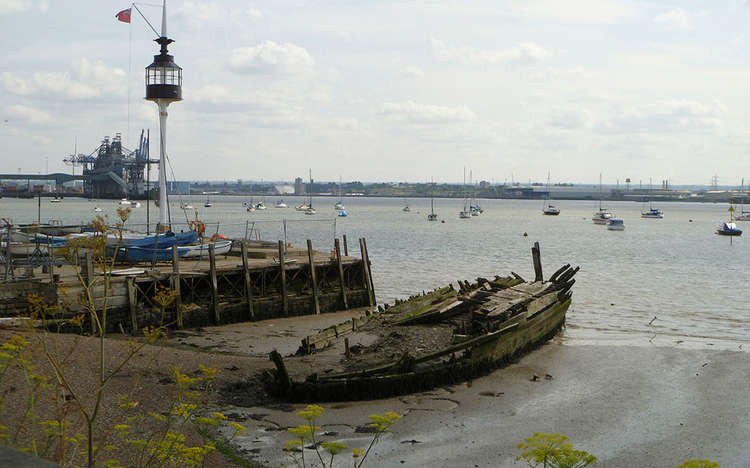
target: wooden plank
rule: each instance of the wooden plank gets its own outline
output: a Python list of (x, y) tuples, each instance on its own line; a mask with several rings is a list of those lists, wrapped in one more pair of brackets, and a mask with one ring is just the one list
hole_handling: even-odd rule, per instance
[(362, 240), (364, 247), (364, 253), (369, 277), (370, 285), (370, 289), (372, 296), (371, 305), (375, 305), (376, 301), (375, 291), (374, 286), (374, 280), (371, 269), (371, 262), (369, 256), (369, 251), (366, 242), (366, 238), (363, 237)]
[(282, 310), (284, 315), (288, 315), (288, 303), (286, 282), (286, 278), (285, 251), (285, 246), (283, 240), (279, 240), (278, 245), (279, 263), (281, 287), (282, 305)]
[(313, 306), (315, 314), (320, 314), (319, 297), (317, 278), (316, 270), (314, 260), (314, 252), (312, 247), (312, 243), (309, 238), (307, 241), (307, 247), (310, 270), (312, 286)]
[(248, 266), (247, 249), (247, 242), (243, 240), (240, 245), (241, 247), (242, 265), (244, 280), (245, 298), (247, 303), (248, 313), (250, 319), (254, 319), (253, 297), (251, 285), (251, 280)]
[(212, 241), (209, 245), (210, 280), (211, 290), (211, 308), (215, 323), (220, 325), (220, 312), (218, 302), (218, 288), (216, 270), (215, 249), (215, 245)]
[(181, 285), (178, 246), (173, 244), (172, 249), (172, 276), (171, 281), (173, 290), (175, 294), (174, 304), (176, 313), (177, 329), (183, 329), (183, 319), (181, 303)]
[(535, 274), (535, 282), (539, 282), (543, 281), (543, 277), (542, 266), (540, 255), (540, 247), (538, 242), (535, 242), (532, 248), (532, 253), (533, 263)]
[(367, 268), (366, 252), (364, 244), (364, 239), (360, 238), (359, 240), (362, 263), (363, 272), (365, 284), (368, 294), (368, 306), (374, 306), (374, 294), (372, 288), (372, 284), (370, 280), (370, 274), (368, 266)]
[(126, 282), (128, 295), (128, 299), (129, 309), (131, 321), (131, 334), (134, 335), (138, 332), (137, 313), (137, 303), (135, 282), (133, 277), (128, 277)]
[(348, 309), (348, 301), (347, 301), (345, 280), (341, 258), (340, 240), (336, 237), (334, 244), (336, 256), (336, 260), (338, 269), (340, 285), (340, 290), (344, 309)]
[(344, 256), (348, 256), (348, 246), (347, 237), (344, 233), (343, 238), (343, 240)]

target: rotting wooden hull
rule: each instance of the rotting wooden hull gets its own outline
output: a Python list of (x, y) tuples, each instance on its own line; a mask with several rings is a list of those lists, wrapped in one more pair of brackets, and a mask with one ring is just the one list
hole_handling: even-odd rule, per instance
[(471, 339), (479, 341), (475, 346), (470, 346), (456, 352), (464, 352), (464, 356), (457, 358), (448, 354), (445, 360), (430, 365), (426, 363), (422, 365), (420, 357), (415, 358), (410, 370), (403, 372), (388, 372), (369, 375), (352, 375), (345, 378), (334, 378), (318, 377), (315, 373), (303, 382), (289, 381), (290, 386), (280, 385), (277, 378), (270, 386), (272, 392), (289, 400), (302, 402), (319, 401), (344, 401), (381, 398), (429, 390), (435, 387), (469, 380), (488, 373), (509, 363), (555, 336), (563, 326), (566, 312), (572, 301), (566, 296), (564, 300), (556, 301), (540, 310), (533, 312), (528, 317), (524, 314), (514, 317), (512, 323), (496, 331)]

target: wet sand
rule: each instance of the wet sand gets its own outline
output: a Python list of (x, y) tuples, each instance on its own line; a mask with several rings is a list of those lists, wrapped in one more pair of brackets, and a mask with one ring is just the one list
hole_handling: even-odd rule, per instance
[[(558, 432), (568, 435), (575, 446), (597, 455), (602, 467), (671, 467), (691, 458), (708, 458), (728, 467), (750, 467), (750, 394), (745, 390), (750, 377), (750, 360), (747, 353), (706, 349), (679, 349), (666, 347), (604, 346), (568, 345), (550, 343), (530, 354), (517, 363), (471, 382), (429, 392), (377, 401), (323, 404), (326, 410), (318, 425), (333, 433), (327, 440), (337, 440), (353, 447), (365, 447), (369, 435), (356, 432), (356, 428), (367, 424), (369, 414), (392, 410), (404, 416), (374, 450), (368, 466), (457, 466), (502, 467), (521, 466), (513, 460), (520, 453), (516, 444), (534, 432)], [(290, 438), (285, 429), (302, 423), (293, 413), (304, 405), (278, 405), (274, 408), (224, 408), (249, 427), (247, 435), (238, 440), (239, 448), (260, 461), (275, 467), (287, 461), (280, 447)], [(341, 456), (342, 466), (349, 466), (351, 458)], [(532, 382), (534, 374), (541, 378)]]

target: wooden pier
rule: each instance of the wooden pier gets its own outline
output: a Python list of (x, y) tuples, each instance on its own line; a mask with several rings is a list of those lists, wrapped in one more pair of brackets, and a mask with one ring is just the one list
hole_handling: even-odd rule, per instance
[[(103, 274), (89, 258), (82, 258), (79, 267), (67, 265), (35, 269), (33, 276), (0, 285), (0, 317), (18, 317), (28, 313), (28, 294), (40, 294), (46, 303), (59, 305), (55, 318), (61, 323), (79, 314), (88, 314), (85, 284), (91, 284), (91, 295), (98, 311), (103, 310), (106, 302), (106, 331), (137, 333), (145, 327), (166, 323), (175, 328), (195, 327), (279, 317), (323, 313), (352, 308), (375, 305), (375, 297), (365, 239), (360, 239), (360, 258), (342, 254), (340, 241), (336, 239), (333, 249), (328, 252), (315, 251), (309, 239), (305, 248), (295, 248), (280, 241), (276, 243), (244, 240), (235, 241), (229, 254), (216, 256), (212, 247), (204, 258), (178, 258), (176, 248), (170, 262), (134, 265), (130, 264), (116, 265), (109, 278), (109, 286), (105, 292)], [(163, 289), (175, 291), (175, 299), (163, 310), (155, 299)], [(345, 240), (343, 251), (349, 253)]]

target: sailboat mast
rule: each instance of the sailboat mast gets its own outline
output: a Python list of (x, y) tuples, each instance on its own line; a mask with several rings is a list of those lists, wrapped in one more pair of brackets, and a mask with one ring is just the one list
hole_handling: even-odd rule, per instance
[(430, 191), (431, 197), (431, 214), (434, 215), (434, 181), (431, 177), (431, 193)]

